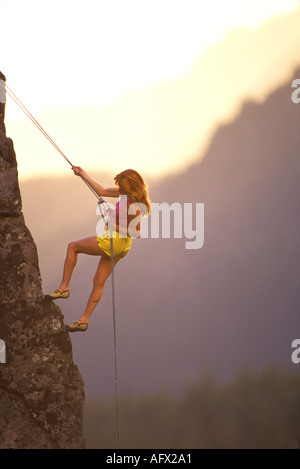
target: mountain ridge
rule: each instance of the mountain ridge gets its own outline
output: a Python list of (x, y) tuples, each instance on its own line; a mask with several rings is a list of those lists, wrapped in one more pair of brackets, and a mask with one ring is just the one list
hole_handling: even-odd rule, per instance
[[(36, 116), (38, 120), (75, 164), (79, 164), (89, 171), (99, 167), (116, 173), (127, 167), (133, 167), (145, 174), (153, 174), (153, 168), (159, 168), (156, 172), (167, 174), (176, 169), (182, 171), (187, 162), (191, 164), (205, 154), (216, 130), (223, 122), (236, 117), (239, 113), (243, 102), (248, 99), (261, 101), (278, 87), (283, 85), (299, 64), (298, 52), (300, 45), (300, 9), (292, 14), (270, 20), (256, 30), (242, 29), (232, 31), (222, 42), (213, 45), (182, 75), (175, 79), (153, 84), (147, 88), (132, 89), (102, 108), (97, 105), (54, 108), (45, 108)], [(52, 149), (29, 121), (7, 121), (8, 130), (14, 137), (16, 151), (24, 157), (19, 162), (20, 174), (28, 174), (28, 167), (31, 171), (56, 172), (60, 174), (65, 171), (65, 163)], [(34, 155), (30, 142), (34, 142)]]
[[(209, 370), (220, 379), (232, 377), (245, 363), (257, 370), (269, 364), (293, 371), (295, 367), (290, 360), (291, 344), (300, 327), (298, 305), (300, 300), (297, 283), (299, 276), (299, 228), (297, 203), (299, 192), (300, 107), (291, 101), (292, 78), (300, 76), (299, 68), (287, 83), (274, 92), (262, 103), (248, 102), (244, 104), (238, 117), (217, 130), (204, 159), (181, 174), (170, 176), (150, 187), (150, 195), (153, 202), (202, 202), (205, 206), (205, 235), (203, 248), (197, 251), (185, 250), (183, 239), (152, 239), (134, 240), (132, 252), (116, 269), (120, 382), (122, 391), (151, 391), (161, 389), (177, 392), (189, 381)], [(96, 396), (113, 393), (112, 369), (111, 293), (109, 282), (99, 308), (94, 314), (89, 332), (88, 345), (82, 336), (72, 338), (75, 360), (84, 377), (87, 395)], [(79, 208), (71, 230), (66, 229), (59, 236), (53, 227), (55, 246), (46, 254), (52, 257), (51, 271), (46, 272), (47, 266), (42, 267), (46, 288), (56, 287), (60, 275), (66, 244), (78, 233), (92, 233), (95, 228), (95, 216), (93, 211)], [(70, 321), (84, 305), (90, 288), (96, 260), (81, 258), (74, 274), (71, 299), (64, 306), (64, 313)], [(77, 187), (83, 206), (92, 200), (90, 194), (82, 195), (82, 188)], [(44, 263), (45, 249), (40, 247), (40, 258)], [(75, 198), (68, 195), (68, 208)]]

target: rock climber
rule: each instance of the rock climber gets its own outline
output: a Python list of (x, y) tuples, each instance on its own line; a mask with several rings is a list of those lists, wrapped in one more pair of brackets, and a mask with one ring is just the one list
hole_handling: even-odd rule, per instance
[(77, 256), (82, 253), (101, 257), (93, 281), (93, 287), (86, 305), (85, 309), (79, 319), (74, 321), (73, 325), (67, 327), (68, 332), (87, 331), (90, 316), (101, 299), (105, 283), (112, 271), (111, 248), (111, 236), (113, 240), (113, 262), (114, 266), (129, 253), (132, 243), (132, 238), (140, 238), (140, 222), (142, 217), (150, 214), (151, 206), (148, 193), (148, 187), (141, 175), (136, 170), (128, 169), (116, 175), (114, 179), (116, 187), (106, 189), (96, 182), (79, 166), (71, 166), (75, 175), (83, 177), (97, 193), (101, 197), (112, 197), (119, 198), (114, 210), (108, 210), (108, 220), (105, 226), (106, 230), (101, 236), (94, 236), (69, 243), (64, 264), (62, 279), (60, 285), (49, 298), (52, 300), (69, 298), (70, 292), (69, 285), (73, 271), (77, 262)]

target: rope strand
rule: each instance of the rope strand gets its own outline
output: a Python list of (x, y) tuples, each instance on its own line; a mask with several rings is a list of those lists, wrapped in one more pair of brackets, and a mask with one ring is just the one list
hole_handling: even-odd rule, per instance
[(71, 166), (74, 166), (62, 151), (56, 144), (43, 128), (24, 105), (17, 97), (8, 86), (6, 83), (6, 90), (9, 95), (13, 100), (29, 118), (43, 134), (47, 139)]
[[(110, 239), (111, 266), (112, 297), (113, 315), (113, 325), (114, 347), (114, 354), (115, 376), (115, 394), (116, 416), (117, 443), (117, 448), (120, 449), (120, 432), (119, 411), (118, 388), (118, 377), (117, 354), (117, 339), (116, 316), (116, 301), (115, 286), (114, 267), (113, 244), (112, 222), (109, 219)], [(102, 209), (102, 205), (103, 204), (99, 203), (99, 207), (102, 217), (104, 217)]]
[[(29, 111), (8, 86), (6, 83), (6, 89), (8, 94), (27, 116), (41, 132), (54, 147), (63, 157), (70, 165), (72, 167), (74, 166), (64, 153), (58, 146), (44, 129)], [(93, 193), (99, 200), (104, 203), (105, 202), (102, 198), (95, 190), (87, 180), (80, 173), (79, 175), (81, 178)]]

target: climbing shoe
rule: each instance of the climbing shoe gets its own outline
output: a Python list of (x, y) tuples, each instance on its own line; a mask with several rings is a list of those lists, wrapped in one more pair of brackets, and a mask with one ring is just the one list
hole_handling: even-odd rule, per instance
[(82, 322), (82, 323), (78, 321), (74, 321), (73, 325), (69, 326), (70, 325), (66, 325), (66, 328), (68, 332), (70, 332), (83, 331), (83, 332), (87, 330), (89, 322), (85, 323)]
[(47, 298), (51, 300), (53, 300), (61, 298), (65, 299), (69, 297), (70, 293), (69, 294), (69, 289), (65, 290), (56, 289), (52, 295), (48, 295)]

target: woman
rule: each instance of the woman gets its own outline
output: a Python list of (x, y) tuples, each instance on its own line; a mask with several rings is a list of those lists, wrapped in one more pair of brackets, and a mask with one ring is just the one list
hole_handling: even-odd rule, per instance
[(131, 247), (132, 237), (139, 237), (141, 217), (149, 214), (151, 207), (148, 195), (148, 188), (140, 174), (136, 171), (131, 169), (126, 170), (117, 175), (114, 179), (117, 187), (105, 189), (99, 184), (91, 179), (83, 169), (73, 165), (74, 174), (83, 177), (101, 197), (119, 197), (119, 201), (116, 205), (114, 213), (109, 210), (109, 218), (110, 228), (108, 231), (108, 222), (106, 225), (107, 232), (101, 237), (94, 236), (70, 243), (68, 246), (64, 267), (62, 280), (60, 285), (50, 297), (53, 300), (60, 298), (68, 298), (70, 294), (69, 285), (73, 271), (77, 261), (77, 257), (79, 253), (100, 256), (99, 262), (96, 273), (93, 280), (93, 287), (85, 309), (79, 320), (75, 321), (72, 326), (67, 326), (68, 332), (82, 331), (86, 331), (88, 327), (90, 317), (101, 298), (105, 283), (111, 272), (111, 252), (110, 233), (112, 233), (113, 243), (113, 255), (114, 267), (123, 258), (127, 255)]

